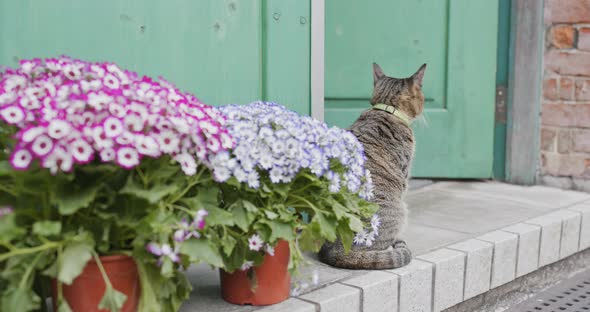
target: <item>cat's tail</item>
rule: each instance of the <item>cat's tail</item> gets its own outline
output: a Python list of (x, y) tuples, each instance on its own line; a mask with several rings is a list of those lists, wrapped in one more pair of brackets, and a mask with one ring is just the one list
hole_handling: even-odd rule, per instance
[(340, 242), (333, 244), (324, 245), (319, 253), (319, 260), (332, 266), (348, 269), (395, 269), (405, 266), (411, 262), (412, 254), (410, 250), (403, 241), (397, 241), (394, 245), (382, 250), (351, 250), (348, 254), (344, 254), (343, 246)]

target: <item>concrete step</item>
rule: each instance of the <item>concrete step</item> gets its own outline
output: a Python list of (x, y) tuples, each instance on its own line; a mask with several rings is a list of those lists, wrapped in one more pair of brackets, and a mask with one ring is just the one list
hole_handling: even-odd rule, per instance
[(218, 272), (198, 265), (187, 272), (195, 289), (190, 300), (180, 311), (371, 311), (426, 311), (440, 311), (485, 297), (485, 293), (490, 293), (553, 264), (590, 248), (590, 194), (567, 191), (538, 186), (523, 187), (491, 182), (442, 182), (425, 186), (409, 193), (406, 199), (411, 213), (405, 239), (416, 256), (410, 265), (396, 270), (370, 271), (355, 271), (336, 269), (319, 263), (310, 255), (310, 264), (294, 282), (292, 298), (282, 303), (268, 307), (235, 306), (224, 302), (220, 297)]

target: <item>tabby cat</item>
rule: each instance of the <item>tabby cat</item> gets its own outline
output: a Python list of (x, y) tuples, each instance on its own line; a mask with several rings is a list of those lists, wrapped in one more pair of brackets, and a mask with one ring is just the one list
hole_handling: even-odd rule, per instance
[(374, 196), (373, 201), (379, 205), (378, 215), (381, 221), (377, 237), (371, 246), (353, 245), (351, 251), (346, 255), (340, 241), (325, 244), (320, 250), (319, 257), (321, 261), (333, 266), (350, 269), (392, 269), (407, 265), (412, 257), (410, 249), (399, 237), (407, 222), (407, 210), (403, 197), (407, 188), (409, 173), (414, 152), (414, 136), (409, 124), (422, 113), (424, 106), (424, 96), (422, 90), (422, 85), (426, 64), (422, 65), (418, 71), (410, 77), (401, 79), (386, 76), (379, 65), (373, 63), (374, 89), (371, 101), (372, 109), (363, 112), (350, 129), (363, 145), (367, 159), (366, 168), (371, 171), (374, 187)]

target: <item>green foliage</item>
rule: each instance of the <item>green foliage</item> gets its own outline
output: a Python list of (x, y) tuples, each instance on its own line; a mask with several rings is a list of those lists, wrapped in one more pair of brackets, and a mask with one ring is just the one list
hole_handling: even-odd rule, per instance
[[(235, 241), (229, 240), (222, 245), (216, 233), (206, 227), (201, 238), (188, 240), (182, 249), (187, 251), (177, 264), (166, 258), (159, 267), (157, 257), (144, 250), (148, 242), (173, 243), (172, 236), (182, 219), (193, 219), (198, 209), (209, 208), (211, 225), (234, 226), (231, 213), (220, 208), (217, 203), (219, 190), (206, 169), (202, 167), (195, 176), (186, 176), (170, 158), (146, 159), (135, 170), (125, 170), (115, 165), (95, 163), (77, 167), (69, 174), (52, 175), (46, 170), (31, 168), (26, 171), (16, 171), (11, 168), (4, 152), (0, 152), (0, 206), (13, 206), (14, 212), (0, 217), (0, 311), (30, 311), (43, 309), (40, 288), (49, 289), (49, 282), (55, 277), (59, 283), (71, 284), (94, 255), (127, 254), (133, 256), (138, 265), (142, 288), (141, 311), (176, 312), (190, 293), (191, 287), (183, 273), (183, 268), (191, 263), (202, 262), (223, 267), (222, 249), (231, 254)], [(115, 311), (125, 303), (125, 295), (108, 286), (100, 306)], [(0, 127), (0, 151), (12, 143), (5, 135), (11, 135), (5, 127)], [(72, 311), (64, 299), (58, 298), (58, 311)]]

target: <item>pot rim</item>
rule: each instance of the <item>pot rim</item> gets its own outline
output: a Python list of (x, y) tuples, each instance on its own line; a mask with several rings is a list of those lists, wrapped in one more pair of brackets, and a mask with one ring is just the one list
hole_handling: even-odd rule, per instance
[[(113, 255), (99, 256), (99, 258), (102, 263), (109, 262), (125, 261), (130, 259), (133, 260), (135, 259), (131, 256), (126, 255), (122, 254), (117, 254)], [(89, 262), (90, 263), (96, 263), (96, 261), (93, 257)]]

